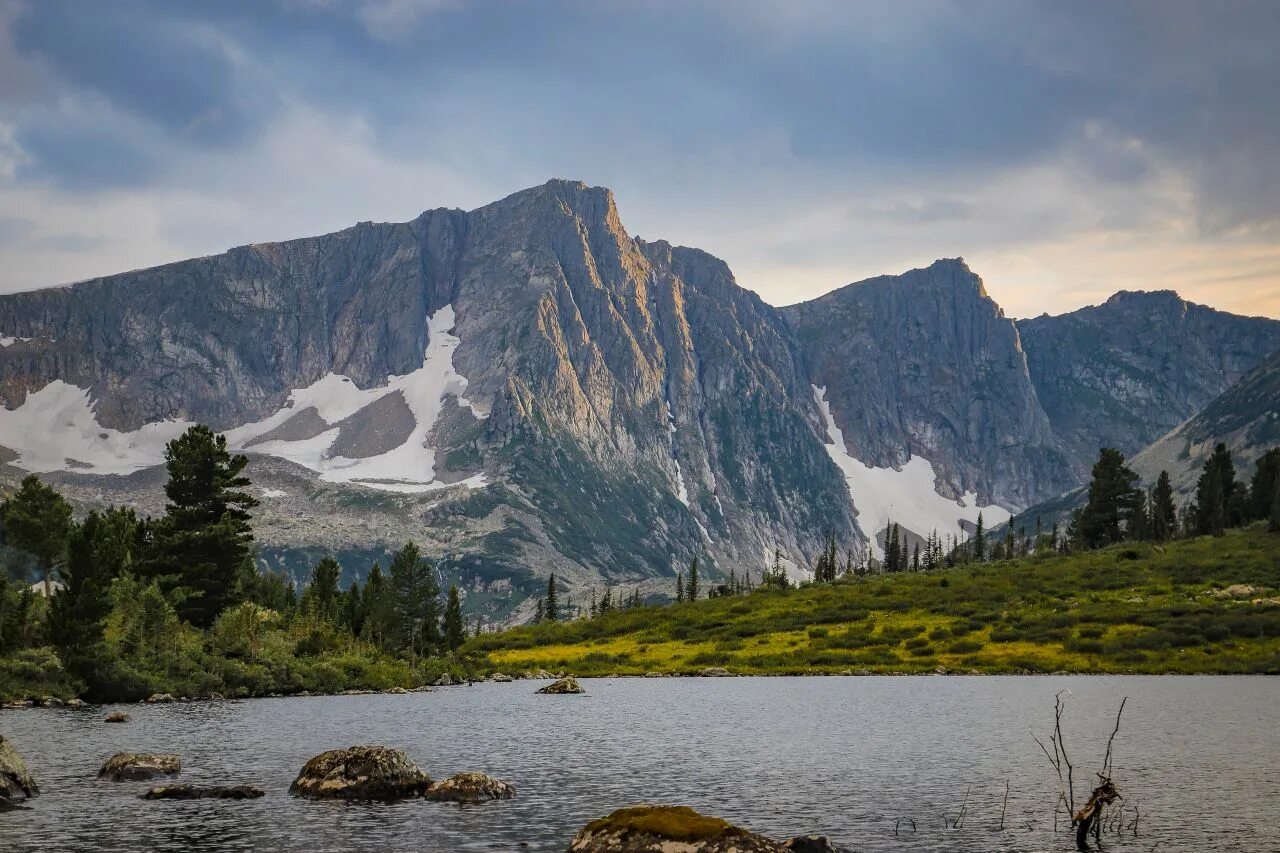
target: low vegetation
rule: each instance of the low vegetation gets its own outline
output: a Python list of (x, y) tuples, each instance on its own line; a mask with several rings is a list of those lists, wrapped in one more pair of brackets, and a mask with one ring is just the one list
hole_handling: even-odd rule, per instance
[(749, 593), (662, 606), (638, 606), (567, 622), (547, 622), (472, 638), (463, 649), (482, 657), (484, 669), (511, 673), (531, 669), (567, 670), (578, 675), (693, 673), (715, 665), (740, 674), (879, 673), (967, 672), (998, 673), (1073, 671), (1107, 673), (1280, 673), (1280, 537), (1261, 522), (1223, 534), (1163, 542), (1126, 542), (1096, 550), (1068, 553), (1049, 551), (993, 562), (974, 562), (936, 571), (846, 576), (792, 590), (764, 584)]

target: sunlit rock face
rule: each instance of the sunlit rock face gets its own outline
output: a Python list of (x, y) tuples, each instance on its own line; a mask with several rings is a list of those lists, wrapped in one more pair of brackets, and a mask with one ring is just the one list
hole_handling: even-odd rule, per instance
[[(844, 288), (808, 303), (777, 310), (737, 285), (727, 264), (703, 252), (628, 235), (609, 190), (558, 179), (472, 211), (430, 210), (408, 223), (364, 223), (332, 235), (237, 248), (227, 253), (0, 299), (0, 479), (10, 484), (32, 471), (53, 482), (81, 507), (124, 502), (152, 515), (163, 511), (163, 447), (192, 423), (209, 423), (250, 459), (261, 565), (304, 580), (319, 557), (336, 554), (350, 582), (407, 540), (417, 542), (479, 615), (501, 620), (528, 618), (552, 571), (579, 606), (606, 583), (671, 595), (676, 571), (698, 554), (707, 575), (759, 575), (777, 554), (794, 578), (804, 578), (829, 535), (843, 552), (863, 548), (890, 519), (917, 534), (961, 534), (982, 511), (987, 523), (1079, 482), (1085, 448), (1128, 428), (1103, 405), (1096, 436), (1067, 403), (1076, 386), (1054, 391), (1060, 374), (1086, 386), (1102, 369), (1092, 348), (1055, 343), (1063, 317), (1015, 325), (986, 294), (979, 279), (958, 259)], [(1227, 383), (1273, 336), (1273, 326), (1251, 322), (1238, 348), (1201, 341), (1216, 369), (1203, 371), (1195, 354), (1168, 382)], [(1122, 410), (1137, 398), (1169, 422), (1198, 392), (1107, 380)]]

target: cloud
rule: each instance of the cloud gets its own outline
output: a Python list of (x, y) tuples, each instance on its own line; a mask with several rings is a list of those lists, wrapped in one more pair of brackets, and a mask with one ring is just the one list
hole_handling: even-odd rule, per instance
[(1270, 294), (1268, 252), (1280, 232), (1280, 111), (1273, 108), (1280, 85), (1280, 6), (1251, 3), (1206, 5), (1185, 0), (1137, 4), (921, 0), (906, 7), (834, 2), (547, 3), (469, 4), (435, 0), (229, 0), (212, 4), (0, 0), (0, 213), (36, 223), (20, 246), (6, 245), (0, 290), (50, 283), (268, 240), (338, 229), (360, 219), (404, 219), (437, 205), (473, 207), (557, 175), (612, 186), (632, 232), (700, 246), (725, 258), (745, 283), (777, 303), (796, 301), (858, 278), (963, 254), (1013, 313), (1060, 310), (1109, 288), (1176, 281), (1229, 301), (1247, 287)]

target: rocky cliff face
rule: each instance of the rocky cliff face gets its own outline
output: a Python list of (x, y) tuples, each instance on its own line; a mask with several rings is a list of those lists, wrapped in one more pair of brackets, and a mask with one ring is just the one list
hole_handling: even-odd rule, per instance
[(817, 432), (821, 422), (801, 358), (780, 315), (736, 284), (725, 264), (701, 252), (629, 238), (607, 190), (557, 180), (471, 212), (433, 210), (407, 224), (363, 225), (325, 237), (237, 249), (228, 254), (0, 299), (0, 442), (10, 450), (9, 478), (37, 469), (85, 504), (122, 499), (156, 510), (162, 444), (191, 422), (209, 422), (252, 457), (251, 471), (263, 494), (258, 535), (283, 566), (289, 549), (328, 548), (364, 556), (412, 537), (479, 597), (518, 600), (552, 570), (575, 586), (604, 583), (666, 584), (697, 553), (719, 570), (759, 573), (775, 546), (805, 565), (829, 532), (851, 548), (861, 542), (848, 493)]
[(1231, 450), (1238, 478), (1247, 480), (1252, 476), (1254, 464), (1265, 452), (1280, 445), (1280, 352), (1277, 352), (1192, 417), (1145, 448), (1131, 460), (1131, 466), (1149, 485), (1157, 479), (1161, 470), (1167, 470), (1176, 491), (1185, 499), (1190, 499), (1203, 466), (1217, 443), (1222, 442)]
[(0, 480), (11, 483), (32, 470), (53, 481), (82, 507), (117, 501), (160, 512), (164, 444), (194, 422), (210, 423), (251, 458), (263, 564), (304, 578), (313, 559), (336, 552), (352, 575), (406, 540), (415, 540), (464, 591), (471, 613), (518, 616), (554, 571), (581, 604), (589, 587), (620, 584), (670, 594), (674, 573), (698, 553), (711, 573), (760, 573), (777, 547), (788, 561), (805, 567), (832, 533), (843, 551), (879, 537), (890, 519), (917, 533), (959, 533), (983, 511), (990, 526), (1013, 510), (1074, 485), (1101, 443), (1133, 446), (1131, 433), (1178, 422), (1280, 342), (1280, 323), (1236, 318), (1180, 303), (1153, 317), (1130, 295), (1076, 314), (1013, 324), (960, 260), (852, 285), (802, 305), (776, 310), (737, 285), (725, 263), (697, 250), (630, 238), (608, 190), (556, 180), (473, 211), (434, 210), (404, 224), (363, 224), (328, 236), (264, 245), (59, 288), (0, 297)]
[(1101, 446), (1113, 447), (1131, 455), (1197, 412), (1280, 347), (1280, 322), (1271, 319), (1240, 317), (1188, 302), (1169, 291), (1144, 293), (1120, 292), (1102, 305), (1055, 317), (1046, 316), (1018, 322), (1032, 380), (1053, 429), (1072, 459), (1078, 477), (1084, 479)]
[(850, 454), (870, 466), (900, 466), (917, 455), (931, 462), (941, 492), (956, 498), (973, 491), (981, 501), (1015, 509), (1072, 485), (1072, 474), (1031, 383), (1017, 328), (987, 294), (980, 279), (958, 258), (896, 276), (884, 276), (850, 285), (809, 302), (782, 309), (801, 341), (813, 384), (824, 388)]

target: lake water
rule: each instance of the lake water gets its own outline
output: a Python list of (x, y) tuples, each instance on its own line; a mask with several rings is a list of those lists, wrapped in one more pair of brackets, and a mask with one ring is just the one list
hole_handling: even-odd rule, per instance
[[(1125, 824), (1139, 808), (1138, 833), (1103, 838), (1109, 851), (1280, 851), (1280, 679), (1237, 677), (865, 677), (736, 679), (596, 679), (584, 681), (586, 696), (539, 696), (532, 681), (447, 688), (421, 694), (269, 699), (167, 706), (128, 706), (131, 724), (102, 724), (106, 709), (0, 711), (0, 733), (13, 741), (45, 792), (26, 808), (0, 813), (0, 851), (22, 851), (562, 851), (583, 823), (621, 806), (645, 801), (687, 804), (775, 837), (818, 832), (855, 851), (1070, 851), (1072, 839), (1052, 830), (1056, 779), (1032, 737), (1049, 733), (1055, 692), (1070, 689), (1065, 728), (1081, 798), (1100, 761), (1121, 697), (1129, 697), (1116, 747), (1114, 779), (1126, 799)], [(364, 743), (400, 747), (435, 779), (463, 770), (481, 770), (517, 785), (518, 799), (472, 807), (416, 801), (386, 805), (302, 801), (289, 797), (286, 789), (305, 760), (326, 749)], [(136, 798), (148, 783), (107, 783), (93, 778), (104, 758), (125, 750), (179, 752), (189, 782), (256, 784), (268, 793), (257, 801), (150, 802)], [(968, 792), (964, 826), (946, 828)], [(998, 828), (1006, 781), (1010, 788), (1004, 831)]]

